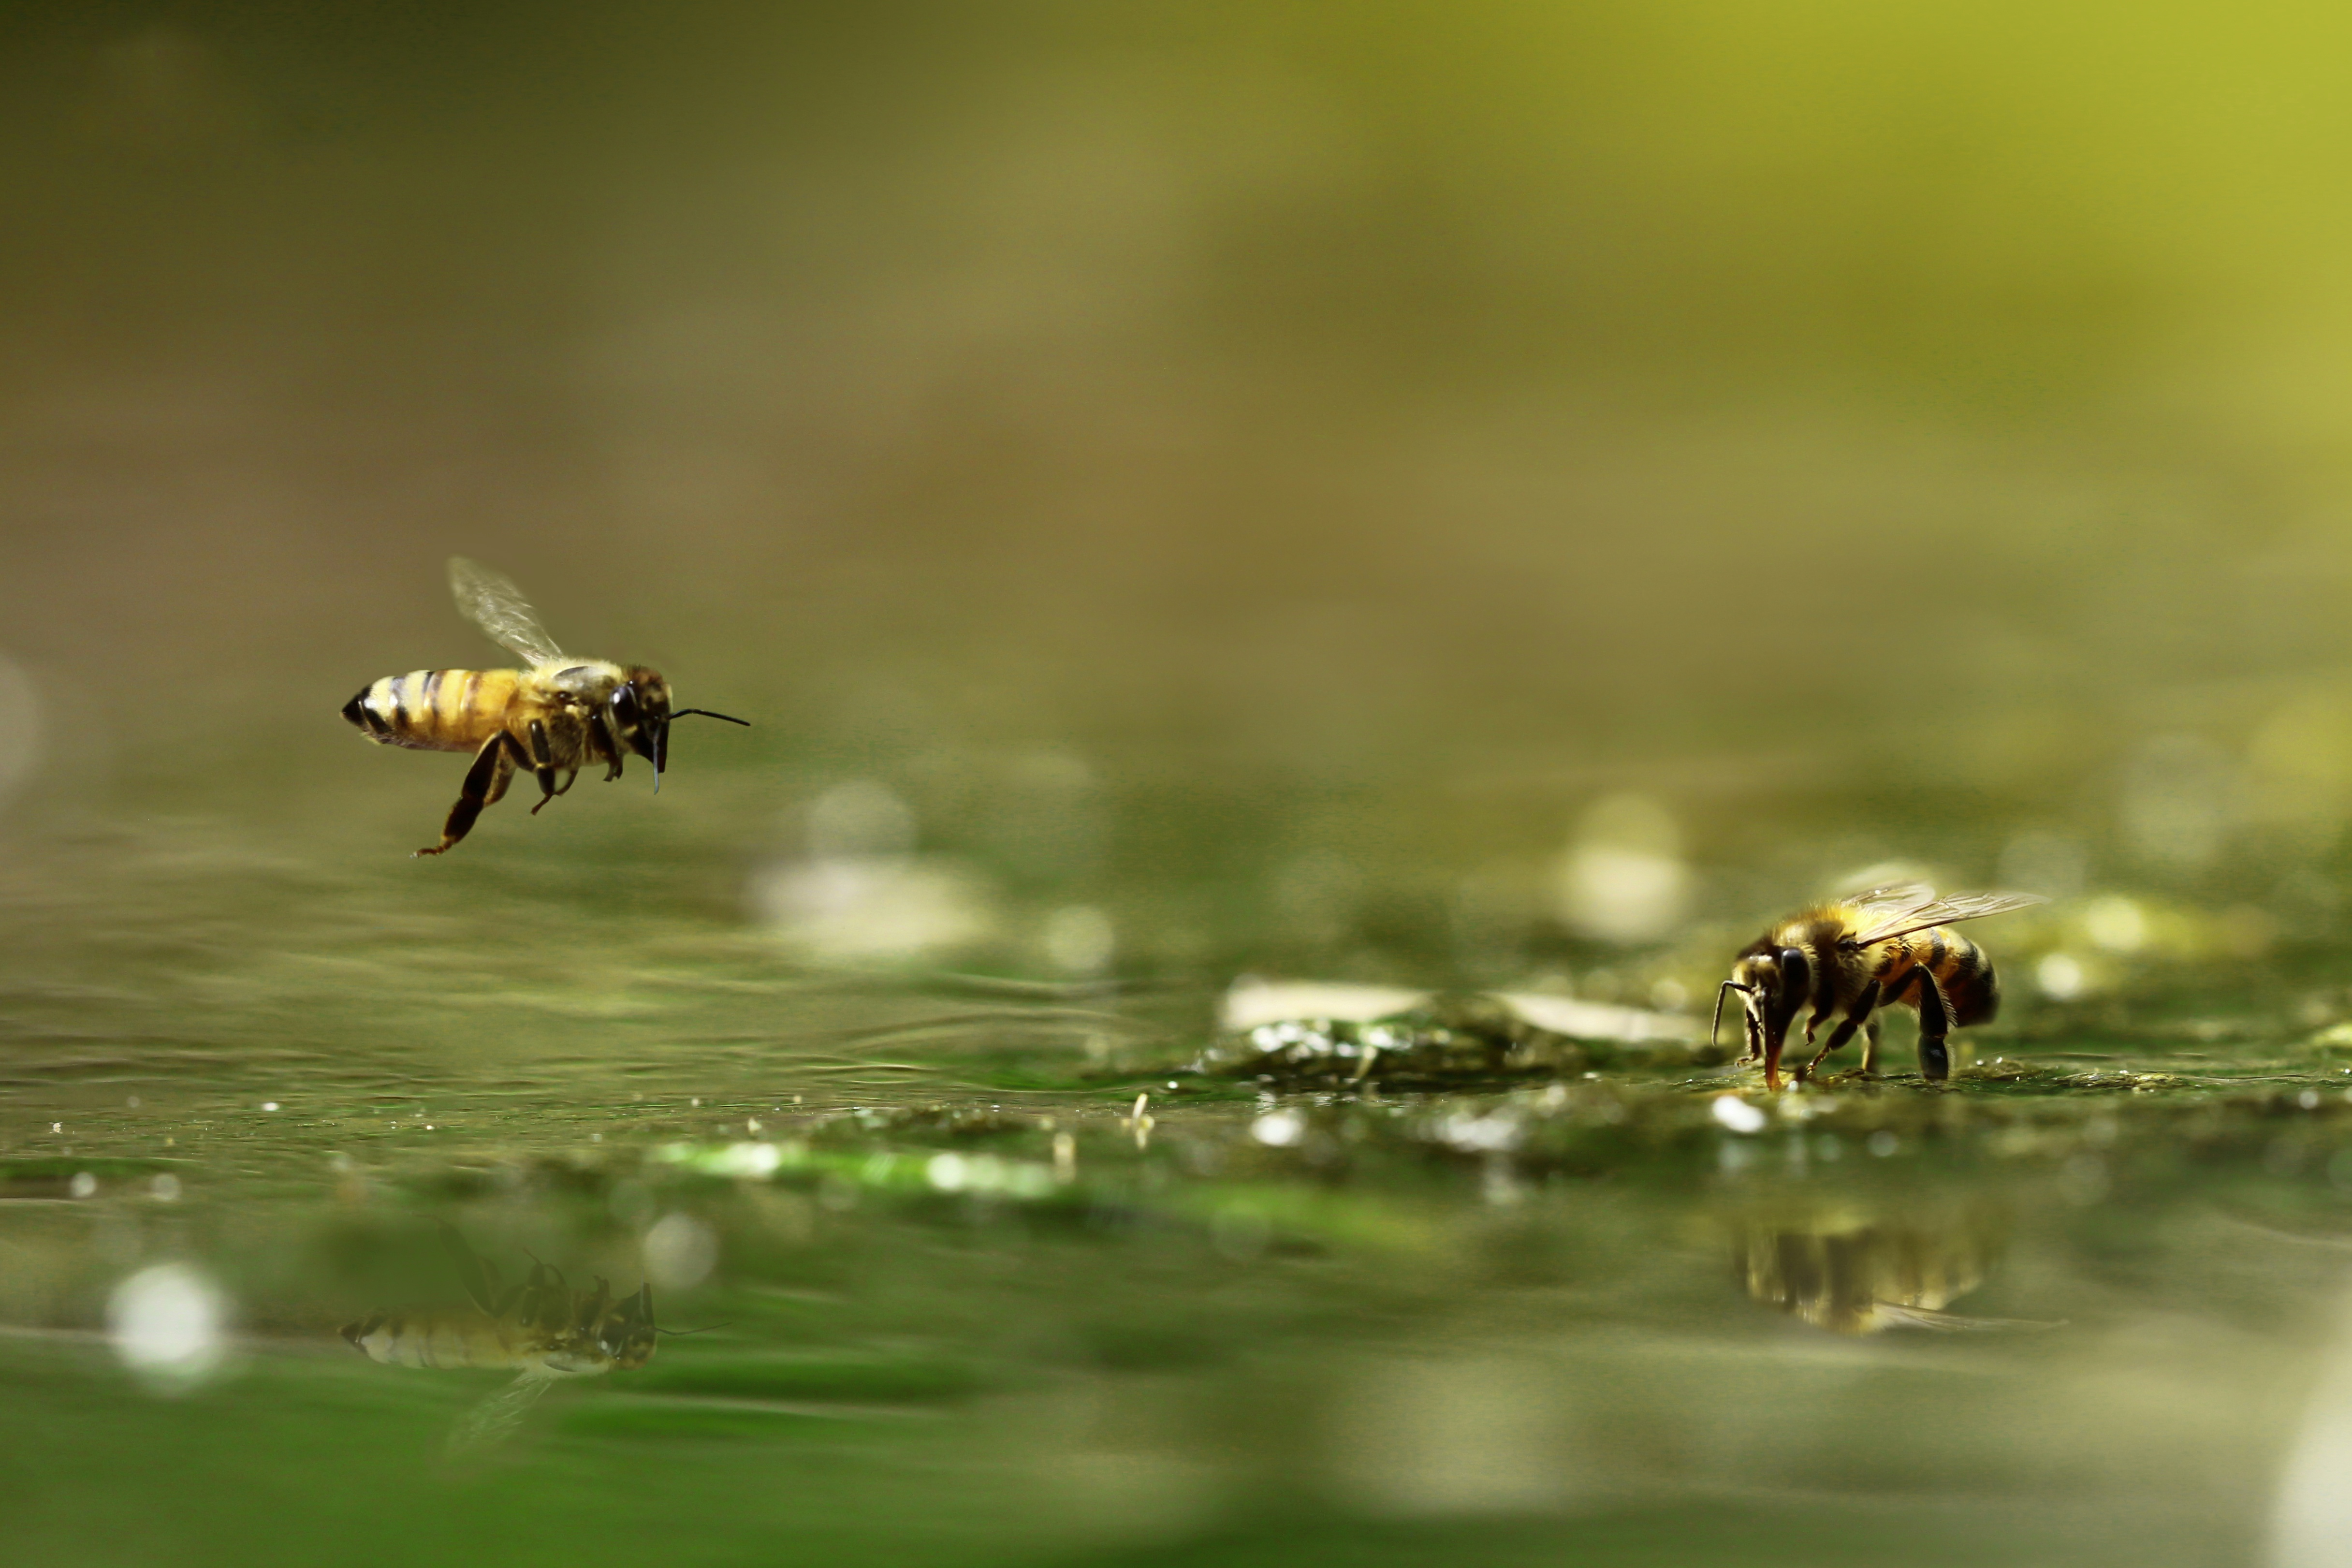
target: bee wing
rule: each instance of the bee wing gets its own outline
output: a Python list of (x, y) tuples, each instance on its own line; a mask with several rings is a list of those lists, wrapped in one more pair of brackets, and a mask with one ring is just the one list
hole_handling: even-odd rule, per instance
[(1883, 920), (1898, 910), (1916, 910), (1934, 901), (1936, 896), (1934, 888), (1923, 882), (1905, 882), (1876, 887), (1843, 898), (1839, 901), (1859, 910), (1870, 910)]
[(1866, 946), (1919, 931), (2048, 902), (2047, 898), (2031, 893), (1985, 893), (1958, 895), (1888, 914), (1879, 922), (1852, 939), (1855, 946)]
[(1901, 1327), (1944, 1332), (2043, 1331), (2065, 1326), (2063, 1321), (2042, 1321), (1969, 1317), (1886, 1301), (1874, 1303), (1874, 1328)]
[(443, 1219), (438, 1227), (442, 1245), (454, 1262), (468, 1296), (480, 1310), (494, 1316), (498, 1313), (499, 1283), (495, 1268), (475, 1254), (454, 1226)]
[(453, 1458), (478, 1453), (498, 1446), (509, 1439), (557, 1376), (535, 1368), (524, 1372), (509, 1384), (467, 1410), (454, 1426), (446, 1445), (446, 1455)]
[(448, 565), (449, 581), (458, 609), (497, 643), (535, 666), (558, 661), (564, 656), (519, 588), (509, 579), (466, 557), (452, 557)]

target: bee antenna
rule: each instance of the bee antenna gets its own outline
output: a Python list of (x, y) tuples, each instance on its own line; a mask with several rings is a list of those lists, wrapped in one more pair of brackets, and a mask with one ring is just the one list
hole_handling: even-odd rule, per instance
[(1732, 980), (1727, 980), (1719, 986), (1717, 1000), (1710, 1027), (1709, 1047), (1716, 1045), (1719, 1030), (1721, 1016), (1727, 993), (1737, 990), (1744, 994), (1752, 994), (1752, 987)]
[(712, 717), (731, 723), (745, 727), (751, 727), (751, 721), (716, 712), (712, 710), (688, 709), (689, 710), (673, 710), (669, 717), (674, 718), (697, 715)]

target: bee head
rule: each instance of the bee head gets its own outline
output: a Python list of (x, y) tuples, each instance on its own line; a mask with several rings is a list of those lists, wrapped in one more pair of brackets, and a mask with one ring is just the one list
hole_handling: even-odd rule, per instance
[(649, 1282), (635, 1294), (624, 1300), (617, 1311), (608, 1316), (599, 1331), (599, 1345), (619, 1370), (635, 1370), (650, 1360), (657, 1342), (657, 1330), (654, 1321)]
[(1723, 1001), (1731, 990), (1742, 992), (1747, 1016), (1770, 1041), (1782, 1038), (1811, 990), (1811, 964), (1803, 950), (1794, 947), (1775, 945), (1769, 937), (1759, 940), (1736, 959), (1731, 976), (1718, 993), (1717, 1017), (1718, 1027)]
[(670, 694), (665, 679), (658, 672), (646, 667), (630, 667), (625, 679), (614, 689), (607, 700), (615, 732), (633, 752), (653, 763), (657, 776), (666, 763), (667, 732), (672, 716)]

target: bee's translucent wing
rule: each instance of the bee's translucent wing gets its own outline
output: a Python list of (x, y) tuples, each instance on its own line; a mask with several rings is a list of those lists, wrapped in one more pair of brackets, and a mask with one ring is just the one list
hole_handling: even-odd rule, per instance
[(1887, 1301), (1874, 1302), (1869, 1326), (1872, 1330), (1894, 1327), (1911, 1328), (1940, 1332), (1998, 1331), (2026, 1331), (2048, 1330), (2064, 1326), (2063, 1321), (1969, 1317)]
[(494, 1316), (498, 1313), (499, 1282), (496, 1268), (475, 1254), (454, 1226), (444, 1220), (439, 1223), (439, 1234), (444, 1247), (455, 1263), (468, 1296), (481, 1310)]
[(564, 656), (520, 590), (509, 579), (467, 558), (452, 557), (448, 568), (451, 588), (459, 610), (495, 641), (534, 666), (558, 661)]
[(556, 1375), (535, 1368), (522, 1373), (513, 1381), (467, 1411), (457, 1422), (446, 1443), (446, 1454), (453, 1458), (490, 1449), (509, 1440), (551, 1384), (560, 1379)]
[(1839, 901), (1857, 909), (1867, 910), (1879, 914), (1882, 920), (1899, 910), (1916, 910), (1934, 901), (1936, 896), (1934, 888), (1923, 882), (1904, 882), (1880, 886), (1843, 897)]
[(2044, 897), (2032, 893), (1990, 893), (1961, 894), (1888, 914), (1877, 924), (1852, 939), (1856, 946), (1865, 946), (1920, 931), (2047, 902)]

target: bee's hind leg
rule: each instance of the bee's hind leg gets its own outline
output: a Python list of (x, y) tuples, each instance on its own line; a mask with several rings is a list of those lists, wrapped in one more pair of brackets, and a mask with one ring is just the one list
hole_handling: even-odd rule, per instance
[(478, 752), (462, 785), (460, 797), (448, 815), (438, 844), (415, 850), (415, 856), (440, 855), (452, 847), (467, 835), (482, 809), (502, 796), (515, 767), (502, 733), (492, 737)]
[(530, 764), (542, 793), (541, 799), (531, 807), (531, 815), (537, 815), (544, 805), (571, 786), (568, 779), (562, 790), (557, 787), (555, 780), (556, 772), (545, 727), (541, 721), (533, 719), (529, 721), (530, 747)]
[(1881, 1020), (1874, 1015), (1865, 1026), (1864, 1055), (1860, 1072), (1864, 1078), (1874, 1078), (1878, 1071), (1878, 1058), (1881, 1037)]
[(1920, 986), (1919, 1003), (1920, 1026), (1918, 1051), (1922, 1077), (1930, 1081), (1947, 1080), (1950, 1073), (1950, 1059), (1946, 1042), (1950, 1027), (1949, 1010), (1933, 974), (1923, 966), (1916, 970)]
[(1799, 1082), (1804, 1082), (1824, 1059), (1845, 1045), (1859, 1028), (1868, 1024), (1872, 1030), (1871, 1044), (1865, 1047), (1864, 1071), (1868, 1072), (1874, 1051), (1876, 1025), (1873, 1016), (1879, 1003), (1881, 992), (1878, 983), (1874, 979), (1867, 984), (1848, 1009), (1846, 1015), (1812, 1058), (1794, 1074)]

